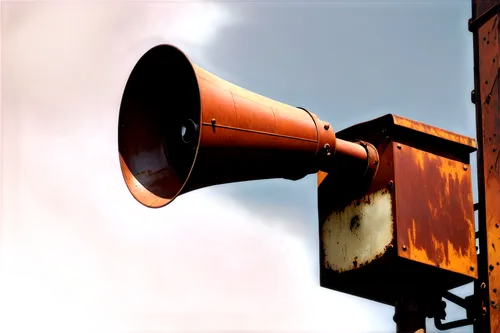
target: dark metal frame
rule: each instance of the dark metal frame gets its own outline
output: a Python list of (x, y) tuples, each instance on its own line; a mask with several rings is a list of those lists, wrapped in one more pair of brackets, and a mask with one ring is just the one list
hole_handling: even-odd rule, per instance
[(500, 246), (500, 208), (500, 184), (499, 141), (500, 117), (498, 95), (498, 49), (500, 44), (498, 38), (500, 0), (490, 1), (472, 0), (472, 17), (469, 21), (469, 29), (473, 34), (474, 60), (474, 96), (473, 101), (476, 107), (477, 140), (479, 148), (477, 152), (478, 178), (478, 236), (479, 240), (478, 271), (479, 278), (475, 283), (474, 294), (481, 309), (481, 314), (476, 316), (474, 326), (474, 333), (491, 332), (500, 332), (498, 303), (500, 288), (500, 256), (495, 249)]

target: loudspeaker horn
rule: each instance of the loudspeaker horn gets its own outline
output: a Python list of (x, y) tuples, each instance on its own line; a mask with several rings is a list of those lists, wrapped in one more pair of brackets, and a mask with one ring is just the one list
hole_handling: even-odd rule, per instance
[(184, 53), (174, 46), (165, 44), (153, 47), (142, 56), (133, 69), (125, 86), (119, 111), (118, 144), (121, 169), (126, 185), (134, 198), (147, 207), (156, 208), (164, 206), (180, 195), (199, 188), (226, 183), (276, 178), (296, 180), (309, 174), (331, 170), (335, 155), (347, 156), (364, 164), (370, 157), (366, 146), (337, 139), (331, 125), (321, 120), (314, 114), (302, 108), (294, 107), (275, 101), (232, 84), (193, 64)]

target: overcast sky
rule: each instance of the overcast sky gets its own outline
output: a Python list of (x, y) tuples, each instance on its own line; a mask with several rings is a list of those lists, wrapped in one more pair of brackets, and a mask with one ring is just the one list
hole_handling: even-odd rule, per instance
[[(397, 1), (267, 2), (263, 1), (213, 2), (195, 1), (163, 2), (3, 2), (1, 6), (2, 214), (0, 237), (0, 332), (136, 332), (194, 330), (244, 330), (330, 332), (394, 332), (393, 308), (318, 287), (316, 184), (315, 175), (299, 181), (274, 180), (220, 186), (189, 193), (163, 209), (153, 210), (141, 206), (129, 194), (123, 182), (118, 163), (116, 122), (121, 95), (127, 78), (136, 61), (148, 49), (160, 43), (173, 43), (183, 49), (194, 62), (219, 76), (245, 88), (291, 105), (304, 107), (332, 123), (335, 131), (391, 112), (466, 135), (475, 136), (474, 108), (469, 99), (473, 84), (472, 36), (467, 29), (471, 1)], [(455, 310), (448, 319), (460, 319), (466, 313)], [(468, 295), (470, 288), (461, 288), (460, 295)], [(472, 332), (471, 326), (454, 332)], [(436, 331), (429, 320), (429, 331)]]

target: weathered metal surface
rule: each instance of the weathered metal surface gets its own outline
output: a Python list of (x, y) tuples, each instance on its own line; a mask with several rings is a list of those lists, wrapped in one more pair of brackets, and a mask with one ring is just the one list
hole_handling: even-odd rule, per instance
[[(500, 331), (499, 313), (500, 291), (500, 255), (498, 251), (500, 247), (500, 174), (499, 152), (500, 120), (498, 75), (499, 67), (498, 63), (499, 41), (499, 0), (494, 1), (472, 1), (472, 21), (481, 22), (472, 28), (474, 48), (474, 68), (477, 139), (480, 148), (477, 155), (478, 167), (478, 187), (479, 191), (478, 216), (479, 254), (478, 258), (479, 278), (475, 285), (475, 296), (480, 298), (482, 311), (478, 309), (481, 314), (476, 320), (474, 327), (475, 333), (484, 332), (496, 333)], [(484, 21), (477, 19), (489, 13)]]
[(392, 202), (390, 192), (386, 189), (382, 189), (352, 202), (341, 210), (332, 212), (323, 225), (321, 239), (325, 255), (323, 265), (327, 268), (340, 272), (351, 270), (365, 265), (385, 254), (387, 248), (391, 245), (393, 238), (394, 221), (392, 215)]
[[(359, 140), (372, 143), (379, 153), (378, 171), (368, 187), (344, 176), (349, 170), (339, 169), (329, 174), (322, 172), (318, 173), (318, 207), (320, 238), (320, 280), (322, 286), (394, 306), (401, 294), (408, 290), (420, 287), (430, 295), (454, 288), (474, 280), (477, 272), (471, 270), (470, 266), (476, 266), (471, 176), (469, 166), (471, 154), (477, 145), (473, 139), (416, 122), (393, 115), (387, 115), (377, 119), (350, 127), (337, 133), (337, 137), (346, 141)], [(390, 213), (385, 208), (386, 215), (364, 214), (358, 220), (355, 216), (370, 210), (375, 211), (388, 205), (377, 205), (373, 198), (385, 191), (389, 194), (391, 206)], [(359, 231), (378, 229), (377, 233), (384, 241), (355, 230), (359, 223)], [(392, 228), (393, 234), (387, 232)]]
[(475, 233), (471, 175), (469, 166), (461, 162), (446, 158), (398, 143), (395, 150), (395, 184), (397, 205), (396, 216), (398, 226), (397, 230), (398, 252), (399, 256), (415, 261), (445, 269), (473, 277), (477, 277), (477, 265), (475, 245)]
[(451, 132), (443, 129), (432, 126), (416, 121), (405, 118), (399, 116), (393, 115), (394, 125), (404, 127), (426, 134), (449, 141), (453, 142), (473, 148), (476, 148), (476, 143), (474, 139)]
[[(164, 206), (181, 194), (204, 187), (226, 183), (273, 178), (299, 179), (318, 170), (328, 171), (338, 162), (358, 164), (366, 170), (369, 157), (365, 148), (356, 143), (337, 140), (331, 125), (305, 109), (287, 105), (249, 91), (228, 82), (195, 65), (178, 49), (169, 45), (161, 45), (151, 49), (142, 57), (134, 68), (125, 88), (120, 109), (118, 139), (121, 169), (129, 191), (138, 201), (146, 206), (155, 208)], [(354, 177), (363, 177), (364, 173), (350, 175)]]

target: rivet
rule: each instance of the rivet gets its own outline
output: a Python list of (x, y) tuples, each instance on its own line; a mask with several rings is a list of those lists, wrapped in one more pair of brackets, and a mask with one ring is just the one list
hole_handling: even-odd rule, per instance
[(480, 288), (484, 290), (485, 288), (486, 290), (486, 283), (484, 282), (482, 282), (480, 286)]
[(328, 130), (330, 128), (330, 124), (325, 124), (324, 127), (325, 130)]
[(329, 150), (330, 149), (330, 145), (327, 143), (324, 145), (324, 149)]
[(211, 120), (212, 125), (215, 125), (216, 124), (216, 120), (217, 119), (213, 118)]
[(470, 266), (470, 271), (474, 271), (474, 266)]
[(490, 265), (489, 268), (491, 271), (494, 270), (494, 266), (492, 265)]
[(495, 289), (494, 287), (493, 292), (496, 293), (497, 291), (496, 287)]
[(482, 314), (485, 315), (486, 315), (487, 311), (487, 308), (486, 307), (482, 307)]
[(467, 166), (465, 165), (464, 164), (463, 168), (466, 172), (467, 169)]
[(376, 165), (380, 164), (379, 163), (378, 159), (377, 161), (376, 159), (373, 164)]
[(406, 251), (407, 249), (407, 248), (404, 244), (402, 247), (403, 251)]
[(397, 144), (397, 148), (400, 149), (401, 149), (401, 145), (399, 144)]
[(391, 181), (389, 181), (387, 186), (388, 188), (392, 188), (393, 184), (393, 183), (392, 179)]
[(497, 222), (495, 225), (496, 228), (499, 228), (500, 226)]

